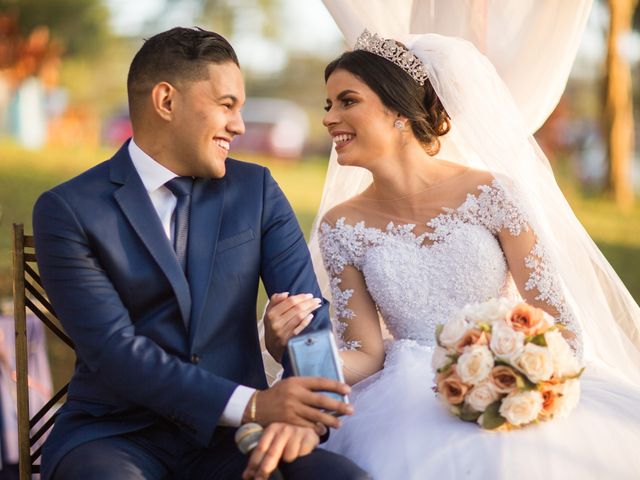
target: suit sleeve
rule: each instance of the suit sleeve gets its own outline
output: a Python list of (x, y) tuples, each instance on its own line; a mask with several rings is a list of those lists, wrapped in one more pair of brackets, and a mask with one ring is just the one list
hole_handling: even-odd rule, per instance
[[(280, 292), (289, 292), (293, 295), (301, 293), (310, 293), (318, 298), (322, 298), (306, 242), (294, 213), (288, 201), (268, 170), (265, 168), (264, 183), (264, 199), (261, 237), (261, 274), (268, 296)], [(323, 305), (314, 312), (314, 318), (304, 332), (330, 328), (329, 307), (327, 300), (323, 299)], [(291, 375), (291, 366), (286, 350), (283, 358), (284, 376)]]
[(166, 351), (148, 337), (137, 335), (128, 312), (112, 282), (99, 262), (81, 225), (68, 203), (56, 192), (45, 192), (35, 204), (33, 222), (38, 265), (45, 289), (64, 328), (74, 342), (77, 355), (93, 374), (97, 375), (109, 390), (128, 401), (153, 411), (176, 424), (203, 446), (209, 444), (218, 420), (237, 384), (199, 368)]

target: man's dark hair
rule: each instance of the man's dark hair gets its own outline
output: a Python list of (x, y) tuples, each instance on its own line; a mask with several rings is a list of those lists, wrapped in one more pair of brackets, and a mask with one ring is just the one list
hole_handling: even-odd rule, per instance
[(148, 97), (153, 87), (158, 83), (164, 81), (177, 86), (180, 82), (203, 80), (208, 78), (207, 66), (213, 63), (218, 64), (231, 61), (240, 66), (236, 54), (229, 42), (219, 34), (198, 28), (190, 28), (176, 27), (153, 36), (147, 40), (133, 58), (128, 74), (127, 85), (130, 116), (133, 120), (141, 106), (143, 100)]

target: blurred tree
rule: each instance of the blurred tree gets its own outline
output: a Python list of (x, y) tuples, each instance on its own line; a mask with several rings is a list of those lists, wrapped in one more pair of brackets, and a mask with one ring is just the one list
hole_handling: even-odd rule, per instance
[(90, 56), (99, 52), (104, 45), (109, 36), (109, 13), (102, 0), (0, 0), (0, 12), (16, 15), (23, 35), (27, 35), (37, 27), (46, 26), (51, 31), (52, 37), (63, 45), (68, 55)]
[[(630, 208), (633, 203), (633, 189), (631, 175), (631, 170), (634, 147), (634, 132), (631, 70), (628, 60), (620, 49), (624, 37), (629, 34), (634, 22), (634, 14), (639, 0), (608, 0), (610, 15), (609, 29), (607, 37), (605, 120), (608, 144), (609, 168), (609, 180), (608, 185), (618, 205), (624, 208)], [(638, 21), (636, 16), (636, 26)]]
[[(275, 39), (280, 34), (278, 16), (282, 6), (280, 0), (196, 0), (200, 5), (201, 11), (200, 18), (205, 21), (211, 29), (226, 36), (232, 36), (235, 32), (238, 16), (245, 15), (250, 11), (257, 12), (263, 16), (263, 20), (261, 24), (260, 34), (265, 37)], [(175, 2), (180, 0), (167, 0), (170, 2)]]

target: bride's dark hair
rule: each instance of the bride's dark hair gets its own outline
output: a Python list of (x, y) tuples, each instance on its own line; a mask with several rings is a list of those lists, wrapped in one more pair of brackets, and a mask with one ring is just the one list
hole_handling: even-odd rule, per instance
[(450, 128), (449, 118), (428, 79), (422, 86), (400, 67), (389, 61), (375, 54), (361, 50), (344, 52), (341, 56), (329, 63), (325, 69), (325, 82), (337, 69), (342, 69), (356, 76), (371, 88), (380, 98), (383, 104), (388, 108), (395, 111), (408, 118), (413, 132), (417, 139), (423, 144), (426, 151), (431, 155), (435, 155), (440, 149), (439, 137), (447, 133)]

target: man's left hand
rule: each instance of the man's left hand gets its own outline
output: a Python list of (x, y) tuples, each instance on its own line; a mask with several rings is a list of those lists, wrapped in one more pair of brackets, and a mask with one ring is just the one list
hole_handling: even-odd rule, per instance
[(271, 423), (264, 431), (258, 444), (251, 454), (247, 467), (241, 476), (245, 480), (251, 479), (262, 480), (267, 480), (269, 476), (277, 467), (280, 461), (291, 462), (312, 452), (319, 443), (319, 438), (314, 429), (296, 426), (284, 423)]

